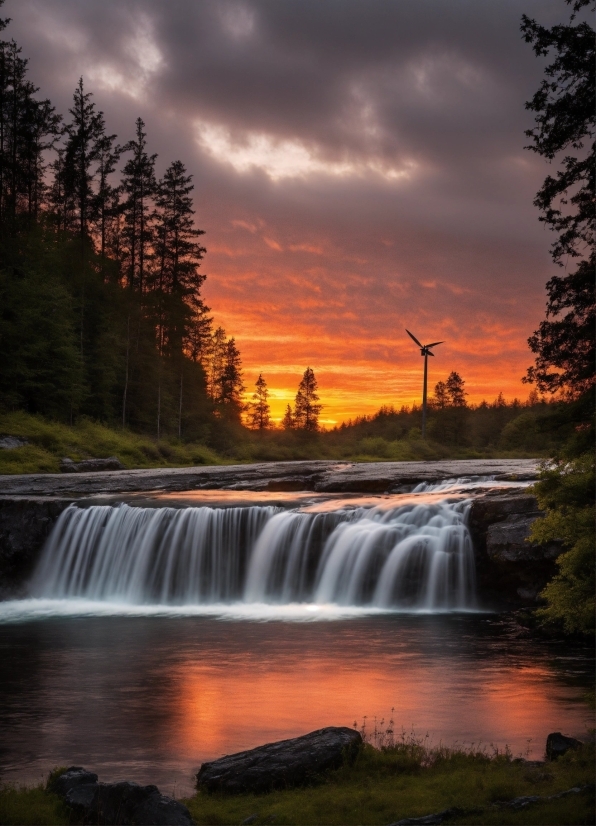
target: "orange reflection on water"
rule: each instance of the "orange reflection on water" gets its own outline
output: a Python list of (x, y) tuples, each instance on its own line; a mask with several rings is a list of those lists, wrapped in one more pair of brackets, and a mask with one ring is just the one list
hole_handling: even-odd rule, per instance
[[(437, 661), (405, 653), (382, 662), (364, 652), (346, 652), (348, 657), (308, 655), (302, 662), (287, 658), (273, 663), (250, 655), (232, 660), (227, 666), (188, 662), (178, 671), (179, 699), (171, 734), (176, 747), (198, 764), (202, 761), (331, 725), (352, 726), (356, 720), (360, 727), (366, 714), (368, 731), (374, 727), (374, 717), (389, 719), (392, 711), (396, 732), (414, 730), (419, 737), (429, 733), (432, 743), (484, 743), (504, 748), (507, 744), (515, 754), (527, 753), (528, 741), (532, 741), (531, 754), (539, 758), (548, 732), (559, 726), (561, 699), (544, 690), (550, 676), (547, 670), (533, 667), (497, 669), (489, 668), (460, 669), (457, 662)], [(585, 729), (584, 710), (577, 709), (574, 722), (577, 732)]]

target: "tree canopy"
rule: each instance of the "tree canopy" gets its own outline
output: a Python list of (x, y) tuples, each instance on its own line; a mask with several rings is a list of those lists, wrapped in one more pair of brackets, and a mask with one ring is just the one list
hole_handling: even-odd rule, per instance
[[(228, 337), (222, 328), (215, 331), (202, 297), (203, 230), (196, 227), (192, 178), (181, 159), (164, 165), (162, 176), (142, 118), (135, 119), (130, 140), (120, 143), (81, 77), (76, 84), (70, 109), (64, 120), (28, 78), (28, 65), (15, 41), (0, 41), (0, 363), (0, 410), (22, 409), (73, 423), (80, 415), (154, 434), (203, 439), (228, 422), (240, 423), (243, 390), (241, 357), (234, 337)], [(0, 31), (9, 22), (0, 20)]]
[(538, 57), (554, 53), (554, 59), (545, 67), (545, 78), (526, 108), (535, 113), (536, 127), (525, 132), (533, 142), (526, 148), (559, 165), (556, 174), (547, 176), (534, 201), (540, 212), (539, 219), (558, 235), (551, 248), (552, 259), (559, 265), (567, 267), (572, 259), (580, 259), (572, 272), (552, 277), (546, 285), (548, 297), (545, 319), (528, 341), (537, 362), (527, 371), (526, 381), (535, 382), (541, 391), (565, 390), (573, 395), (580, 395), (594, 384), (595, 376), (594, 328), (596, 319), (594, 277), (596, 255), (594, 250), (596, 151), (595, 137), (596, 95), (594, 83), (595, 31), (586, 21), (577, 22), (577, 16), (587, 6), (594, 6), (593, 0), (565, 0), (573, 9), (569, 23), (547, 28), (524, 15), (522, 19), (521, 32)]

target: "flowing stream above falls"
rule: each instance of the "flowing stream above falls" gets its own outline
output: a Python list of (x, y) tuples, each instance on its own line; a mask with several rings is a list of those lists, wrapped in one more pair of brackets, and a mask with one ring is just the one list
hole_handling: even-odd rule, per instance
[(31, 594), (39, 600), (83, 600), (127, 606), (173, 606), (194, 608), (226, 604), (278, 606), (303, 605), (432, 612), (471, 610), (475, 608), (474, 557), (466, 521), (469, 499), (450, 500), (418, 494), (402, 499), (395, 497), (381, 506), (327, 507), (320, 510), (306, 508), (288, 511), (271, 505), (236, 507), (136, 507), (125, 504), (66, 508), (49, 537), (31, 584)]

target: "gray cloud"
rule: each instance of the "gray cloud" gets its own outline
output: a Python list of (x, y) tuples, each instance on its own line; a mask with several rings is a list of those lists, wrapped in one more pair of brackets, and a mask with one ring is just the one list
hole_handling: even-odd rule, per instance
[[(532, 120), (523, 105), (540, 83), (543, 66), (519, 35), (522, 12), (549, 24), (567, 18), (569, 8), (560, 0), (394, 0), (128, 0), (7, 0), (4, 11), (14, 19), (7, 33), (15, 37), (30, 60), (31, 76), (62, 112), (66, 110), (79, 74), (84, 76), (112, 129), (124, 140), (130, 137), (137, 114), (146, 121), (152, 151), (158, 151), (161, 168), (174, 157), (181, 157), (195, 176), (198, 222), (206, 229), (208, 288), (211, 304), (272, 299), (277, 317), (316, 319), (321, 328), (364, 338), (381, 327), (389, 332), (391, 314), (401, 312), (459, 329), (474, 316), (478, 329), (507, 320), (519, 342), (518, 358), (542, 313), (543, 286), (552, 270), (547, 253), (550, 239), (540, 226), (531, 200), (547, 170), (540, 159), (522, 149)], [(288, 274), (319, 288), (327, 303), (299, 310), (291, 307), (296, 293)], [(357, 319), (349, 318), (356, 280), (359, 286)], [(242, 273), (257, 271), (260, 279), (249, 284)], [(302, 175), (287, 174), (292, 163)]]

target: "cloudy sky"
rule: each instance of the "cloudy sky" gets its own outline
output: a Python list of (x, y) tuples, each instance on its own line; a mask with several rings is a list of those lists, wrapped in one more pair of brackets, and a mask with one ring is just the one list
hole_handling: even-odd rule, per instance
[(7, 0), (3, 12), (13, 19), (8, 30), (30, 61), (30, 77), (64, 114), (80, 75), (106, 117), (108, 128), (124, 141), (132, 136), (136, 116), (146, 121), (151, 151), (158, 153), (158, 172), (180, 157), (195, 177), (197, 224), (206, 231), (205, 297), (216, 322), (237, 338), (249, 390), (262, 370), (271, 390), (274, 411), (280, 416), (307, 365), (315, 370), (328, 423), (421, 399), (422, 360), (404, 328), (426, 341), (445, 339), (430, 367), (431, 386), (455, 369), (464, 377), (471, 401), (528, 395), (520, 380), (532, 359), (525, 342), (544, 316), (546, 282), (554, 270), (547, 253), (553, 237), (540, 224), (532, 200), (548, 168), (542, 159), (523, 149), (533, 119), (523, 106), (539, 85), (544, 65), (521, 38), (519, 28), (522, 12), (548, 25), (568, 19), (568, 6), (558, 0), (142, 0)]

